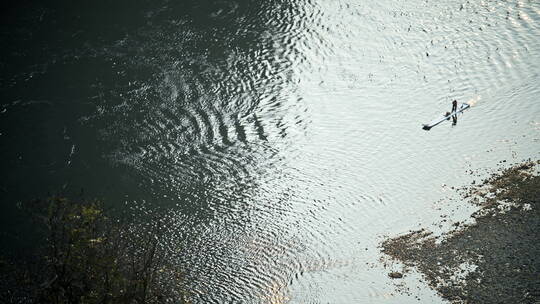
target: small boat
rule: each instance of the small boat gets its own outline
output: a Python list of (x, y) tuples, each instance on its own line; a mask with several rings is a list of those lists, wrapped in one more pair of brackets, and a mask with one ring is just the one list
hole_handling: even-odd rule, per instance
[(445, 121), (446, 120), (450, 120), (453, 116), (463, 112), (465, 110), (471, 107), (470, 106), (470, 105), (466, 103), (462, 103), (457, 110), (449, 114), (444, 116), (433, 121), (428, 124), (423, 124), (422, 127), (425, 130), (429, 130), (433, 127)]

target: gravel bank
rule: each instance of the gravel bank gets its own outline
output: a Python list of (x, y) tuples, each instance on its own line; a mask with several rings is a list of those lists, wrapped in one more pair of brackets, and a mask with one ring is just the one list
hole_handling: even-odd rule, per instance
[(423, 229), (385, 240), (382, 244), (382, 252), (391, 258), (399, 261), (407, 267), (415, 268), (423, 275), (427, 283), (444, 298), (454, 303), (540, 303), (540, 177), (537, 170), (539, 162), (528, 161), (495, 173), (480, 184), (470, 186), (462, 192), (464, 199), (481, 207), (473, 215), (476, 223), (468, 225), (457, 223), (454, 230), (435, 238), (431, 232)]

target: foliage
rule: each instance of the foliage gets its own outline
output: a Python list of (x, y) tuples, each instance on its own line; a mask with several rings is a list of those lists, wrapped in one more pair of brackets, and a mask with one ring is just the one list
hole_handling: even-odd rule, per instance
[(6, 263), (11, 266), (1, 269), (22, 277), (27, 283), (18, 286), (31, 290), (24, 293), (28, 302), (41, 303), (82, 303), (86, 304), (103, 303), (184, 303), (185, 293), (182, 285), (182, 276), (175, 266), (168, 262), (166, 250), (161, 241), (163, 234), (161, 228), (163, 224), (158, 218), (150, 219), (150, 224), (142, 225), (122, 225), (108, 217), (99, 202), (77, 203), (63, 198), (56, 197), (41, 201), (33, 201), (29, 208), (35, 218), (39, 218), (46, 228), (46, 241), (41, 255), (33, 269), (39, 271), (38, 275), (23, 275), (32, 272), (24, 263), (12, 264)]

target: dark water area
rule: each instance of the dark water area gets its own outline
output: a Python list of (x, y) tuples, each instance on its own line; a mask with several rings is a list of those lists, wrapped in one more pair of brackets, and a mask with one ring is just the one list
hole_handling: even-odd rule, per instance
[[(182, 236), (176, 249), (184, 252), (178, 263), (187, 270), (194, 303), (246, 302), (251, 303), (348, 303), (352, 301), (376, 303), (418, 303), (414, 296), (396, 294), (385, 272), (370, 265), (376, 263), (381, 236), (432, 223), (448, 206), (434, 203), (451, 197), (449, 187), (471, 182), (467, 170), (494, 166), (502, 159), (538, 158), (540, 149), (540, 4), (536, 1), (429, 2), (425, 1), (247, 1), (94, 1), (85, 3), (58, 1), (3, 3), (0, 25), (0, 173), (0, 248), (4, 251), (23, 251), (32, 246), (29, 227), (18, 207), (21, 202), (54, 194), (83, 199), (100, 199), (113, 209), (158, 208), (178, 222), (168, 233)], [(453, 127), (448, 123), (423, 132), (421, 125), (449, 110), (453, 99), (474, 104)], [(413, 291), (426, 302), (441, 302), (428, 288)]]

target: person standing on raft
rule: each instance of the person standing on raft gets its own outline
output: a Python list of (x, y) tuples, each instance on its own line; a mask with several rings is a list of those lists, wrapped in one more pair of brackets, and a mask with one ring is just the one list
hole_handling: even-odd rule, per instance
[[(452, 103), (452, 110), (449, 112), (447, 112), (443, 115), (445, 116), (449, 116), (449, 115), (457, 110), (457, 100), (454, 100)], [(448, 117), (447, 120), (450, 120), (450, 117)], [(452, 117), (453, 117), (457, 115), (453, 115)]]
[(457, 113), (455, 113), (453, 112), (457, 111), (457, 100), (454, 100), (452, 103), (452, 109), (451, 113), (453, 113), (455, 114), (452, 116), (453, 124), (454, 125), (458, 124), (457, 123)]

